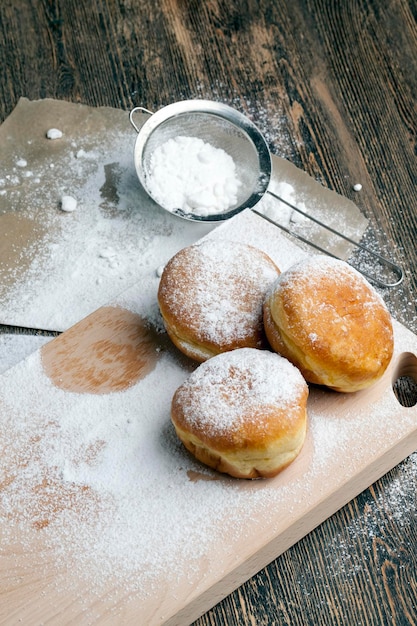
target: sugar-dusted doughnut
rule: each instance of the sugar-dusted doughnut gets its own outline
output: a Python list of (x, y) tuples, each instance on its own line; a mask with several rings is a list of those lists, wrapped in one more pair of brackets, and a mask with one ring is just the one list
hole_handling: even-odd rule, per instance
[(205, 239), (199, 243), (182, 249), (168, 262), (163, 271), (158, 290), (158, 302), (166, 330), (174, 344), (188, 356), (199, 362), (223, 352), (242, 347), (267, 348), (263, 325), (263, 301), (267, 290), (281, 272), (268, 255), (255, 247), (234, 241)]
[(271, 347), (299, 367), (307, 381), (328, 387), (341, 392), (353, 392), (370, 386), (382, 376), (390, 361), (393, 353), (393, 331), (391, 317), (380, 295), (359, 272), (343, 261), (323, 256), (313, 256), (294, 265), (280, 275), (270, 290), (264, 304), (264, 326)]
[(197, 368), (176, 391), (172, 400), (171, 417), (178, 436), (188, 450), (199, 460), (211, 468), (238, 478), (272, 477), (290, 464), (298, 456), (306, 436), (308, 386), (298, 369), (286, 359), (270, 351), (247, 348), (242, 348), (218, 355), (201, 364)]

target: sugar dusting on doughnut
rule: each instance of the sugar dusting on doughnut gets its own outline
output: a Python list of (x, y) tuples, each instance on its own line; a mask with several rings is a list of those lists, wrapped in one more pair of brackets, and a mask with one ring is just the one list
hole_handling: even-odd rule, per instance
[(295, 459), (304, 443), (306, 431), (306, 405), (308, 393), (307, 385), (298, 369), (287, 360), (269, 351), (243, 348), (216, 356), (200, 365), (177, 390), (172, 401), (171, 415), (177, 434), (188, 450), (198, 459), (208, 466), (236, 477), (249, 478), (274, 476)]
[(262, 317), (263, 301), (267, 290), (279, 274), (279, 270), (267, 254), (252, 246), (228, 240), (205, 240), (200, 243), (183, 249), (172, 258), (165, 267), (161, 279), (158, 294), (158, 301), (168, 334), (179, 349), (189, 356), (201, 362), (219, 353), (241, 347), (266, 348)]
[(325, 385), (338, 391), (350, 392), (369, 387), (382, 376), (391, 359), (393, 351), (393, 333), (391, 317), (381, 297), (360, 273), (345, 262), (328, 257), (315, 256), (294, 265), (281, 275), (271, 288), (264, 305), (264, 325), (269, 342), (274, 349), (297, 365), (309, 382)]

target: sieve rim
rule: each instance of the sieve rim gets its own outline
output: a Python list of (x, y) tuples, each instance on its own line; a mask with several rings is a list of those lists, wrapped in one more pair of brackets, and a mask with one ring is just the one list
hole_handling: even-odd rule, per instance
[[(134, 162), (137, 175), (142, 186), (146, 192), (161, 208), (170, 213), (190, 221), (224, 221), (246, 209), (254, 207), (263, 197), (269, 185), (272, 171), (272, 163), (270, 151), (264, 136), (254, 123), (242, 113), (230, 106), (216, 101), (196, 99), (174, 102), (163, 107), (154, 113), (142, 107), (135, 107), (130, 114), (131, 123), (138, 133), (134, 149)], [(146, 177), (143, 165), (143, 157), (149, 139), (156, 128), (168, 120), (187, 113), (200, 113), (212, 115), (227, 121), (245, 133), (252, 142), (258, 155), (260, 172), (257, 182), (250, 196), (239, 206), (222, 213), (218, 213), (205, 216), (196, 215), (192, 213), (184, 213), (181, 209), (171, 210), (161, 205), (153, 196), (147, 185)], [(132, 121), (132, 115), (137, 109), (150, 115), (139, 129)]]

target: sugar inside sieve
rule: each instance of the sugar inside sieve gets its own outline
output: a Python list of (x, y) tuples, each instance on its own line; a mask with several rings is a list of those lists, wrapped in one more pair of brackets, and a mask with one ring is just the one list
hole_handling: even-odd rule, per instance
[[(248, 118), (228, 105), (208, 100), (186, 100), (170, 104), (154, 113), (143, 107), (136, 107), (130, 111), (130, 121), (137, 133), (137, 137), (134, 150), (134, 162), (137, 175), (144, 189), (153, 200), (164, 209), (182, 218), (193, 221), (223, 221), (246, 209), (250, 209), (258, 215), (322, 253), (335, 257), (333, 254), (269, 218), (264, 214), (256, 210), (256, 205), (267, 192), (272, 196), (306, 218), (352, 245), (358, 251), (364, 252), (378, 264), (379, 275), (383, 271), (389, 277), (385, 280), (358, 267), (357, 268), (363, 275), (382, 287), (393, 287), (399, 285), (404, 279), (402, 268), (384, 257), (316, 219), (277, 195), (268, 189), (271, 177), (272, 163), (269, 148), (261, 132)], [(170, 206), (156, 190), (152, 182), (155, 175), (154, 156), (171, 141), (176, 141), (180, 137), (200, 140), (221, 154), (225, 153), (232, 159), (239, 184), (234, 201), (223, 210), (207, 212), (194, 210), (192, 206)], [(134, 117), (139, 112), (148, 115), (147, 119), (140, 127), (135, 124)]]

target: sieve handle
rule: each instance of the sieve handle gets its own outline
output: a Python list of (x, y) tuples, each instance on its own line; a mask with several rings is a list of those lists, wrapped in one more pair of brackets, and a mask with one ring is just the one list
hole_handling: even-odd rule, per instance
[(130, 111), (129, 118), (131, 125), (132, 125), (138, 134), (140, 132), (140, 130), (133, 120), (133, 115), (137, 112), (145, 113), (146, 114), (153, 115), (153, 112), (149, 110), (144, 107), (139, 106), (134, 108)]
[[(395, 282), (386, 282), (359, 267), (356, 267), (352, 261), (350, 264), (368, 279), (379, 285), (380, 287), (389, 288), (395, 287), (401, 284), (404, 279), (404, 273), (401, 267), (385, 257), (356, 241), (348, 237), (339, 231), (315, 218), (276, 194), (270, 190), (266, 190), (268, 194), (286, 205), (299, 214), (312, 221), (321, 227), (351, 244), (357, 248), (357, 250), (361, 250), (368, 254), (379, 263), (380, 267), (385, 268), (385, 272), (391, 272), (392, 277), (396, 277)], [(300, 241), (311, 246), (317, 250), (326, 254), (334, 258), (339, 258), (328, 250), (324, 249), (312, 241), (305, 238), (301, 235), (276, 222), (264, 214), (252, 208), (253, 212), (281, 229), (288, 234), (293, 236)]]

